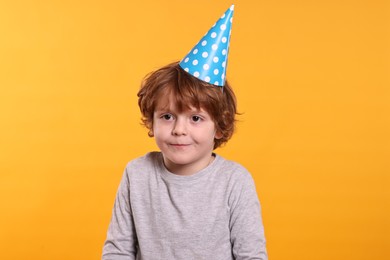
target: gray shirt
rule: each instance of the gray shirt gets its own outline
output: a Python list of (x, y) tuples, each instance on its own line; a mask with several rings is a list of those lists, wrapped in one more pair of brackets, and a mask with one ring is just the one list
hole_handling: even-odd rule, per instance
[(226, 160), (217, 155), (212, 163), (204, 169), (190, 176), (179, 176), (168, 171), (164, 166), (161, 153), (153, 152), (128, 163), (118, 190), (112, 216), (103, 250), (103, 260), (126, 259), (143, 259), (148, 260), (159, 259), (204, 259), (208, 260), (231, 259), (267, 259), (263, 226), (261, 216), (261, 211), (253, 179), (246, 169), (237, 163)]

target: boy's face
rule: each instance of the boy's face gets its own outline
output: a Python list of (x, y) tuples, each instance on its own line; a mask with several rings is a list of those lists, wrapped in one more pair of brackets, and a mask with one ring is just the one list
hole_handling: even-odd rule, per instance
[[(161, 100), (154, 111), (153, 122), (153, 133), (157, 144), (163, 155), (165, 165), (172, 173), (183, 175), (191, 175), (204, 168), (213, 160), (212, 153), (214, 145), (214, 140), (222, 137), (216, 130), (215, 124), (209, 113), (202, 109), (198, 110), (192, 107), (188, 110), (181, 112), (178, 111), (173, 103), (168, 100)], [(169, 104), (164, 106), (161, 104)]]

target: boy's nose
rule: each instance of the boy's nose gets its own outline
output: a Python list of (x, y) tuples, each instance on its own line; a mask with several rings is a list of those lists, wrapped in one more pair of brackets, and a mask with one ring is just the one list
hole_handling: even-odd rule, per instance
[(176, 136), (182, 135), (186, 135), (187, 134), (187, 130), (186, 125), (184, 121), (185, 120), (177, 119), (172, 130), (172, 134)]

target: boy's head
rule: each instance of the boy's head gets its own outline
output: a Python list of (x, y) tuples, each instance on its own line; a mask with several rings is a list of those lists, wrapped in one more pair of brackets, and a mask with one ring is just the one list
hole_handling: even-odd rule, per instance
[(178, 62), (174, 62), (147, 75), (143, 81), (138, 95), (139, 99), (138, 102), (142, 115), (143, 124), (149, 129), (149, 136), (153, 136), (153, 116), (157, 106), (164, 106), (170, 104), (161, 104), (161, 102), (173, 102), (177, 110), (181, 112), (193, 108), (205, 110), (212, 118), (215, 124), (216, 131), (223, 137), (214, 140), (214, 149), (219, 147), (230, 139), (235, 129), (235, 116), (237, 112), (235, 96), (227, 80), (223, 88), (201, 81), (184, 71), (179, 65)]

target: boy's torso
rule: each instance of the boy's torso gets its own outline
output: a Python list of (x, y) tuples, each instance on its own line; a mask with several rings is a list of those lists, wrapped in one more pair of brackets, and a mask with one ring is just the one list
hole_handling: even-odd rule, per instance
[(157, 153), (151, 153), (133, 162), (128, 166), (130, 201), (134, 224), (137, 234), (139, 253), (136, 259), (233, 259), (231, 249), (229, 196), (234, 184), (234, 178), (227, 172), (223, 172), (223, 165), (228, 163), (231, 170), (231, 163), (217, 156), (212, 165), (193, 176), (175, 176), (171, 173), (167, 172), (162, 163), (161, 154)]

